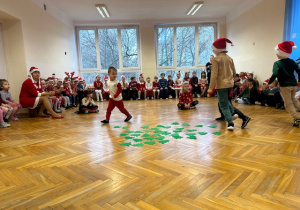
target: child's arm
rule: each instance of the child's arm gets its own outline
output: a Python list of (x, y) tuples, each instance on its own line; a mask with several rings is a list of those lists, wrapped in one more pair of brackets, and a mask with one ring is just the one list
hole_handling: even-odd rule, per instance
[(95, 89), (97, 89), (97, 84), (95, 80), (93, 84)]
[(276, 62), (275, 62), (273, 66), (273, 73), (268, 83), (269, 84), (273, 83), (276, 78), (277, 78), (278, 74), (278, 70), (279, 68)]
[(85, 98), (83, 98), (82, 101), (82, 105), (84, 106), (88, 106), (89, 102), (90, 101)]
[(246, 87), (239, 95), (239, 97), (242, 97), (245, 93), (246, 89), (248, 92), (248, 87)]
[(7, 104), (11, 105), (12, 103), (10, 101), (6, 100), (5, 94), (4, 91), (0, 91), (1, 96), (1, 100), (6, 104)]
[(214, 58), (212, 64), (211, 76), (211, 80), (209, 88), (209, 91), (207, 92), (211, 92), (211, 91), (214, 87), (215, 86), (219, 71), (218, 67), (218, 63)]
[(117, 88), (118, 88), (116, 94), (112, 97), (117, 98), (122, 91), (122, 88), (120, 83), (118, 83)]
[(180, 104), (184, 104), (183, 97), (183, 93), (180, 93), (179, 96), (179, 102)]

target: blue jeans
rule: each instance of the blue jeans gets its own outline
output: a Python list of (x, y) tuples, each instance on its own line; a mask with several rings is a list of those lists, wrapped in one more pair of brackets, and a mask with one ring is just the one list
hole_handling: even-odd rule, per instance
[(160, 98), (168, 98), (169, 96), (168, 92), (168, 88), (165, 89), (164, 87), (162, 90), (160, 88)]
[(234, 110), (231, 104), (228, 99), (229, 97), (229, 95), (232, 90), (232, 88), (226, 88), (222, 89), (217, 89), (218, 101), (221, 110), (225, 117), (225, 120), (229, 123), (233, 123), (232, 120), (232, 115), (234, 112)]

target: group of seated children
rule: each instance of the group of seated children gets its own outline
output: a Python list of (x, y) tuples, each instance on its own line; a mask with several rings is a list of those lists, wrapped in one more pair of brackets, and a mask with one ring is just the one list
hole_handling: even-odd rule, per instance
[[(201, 77), (199, 80), (195, 71), (192, 78), (189, 77), (189, 72), (185, 72), (185, 76), (182, 80), (181, 78), (180, 70), (177, 74), (177, 78), (173, 82), (172, 76), (168, 74), (168, 79), (165, 79), (165, 74), (163, 73), (160, 74), (161, 79), (158, 80), (157, 76), (154, 77), (154, 81), (152, 83), (150, 77), (147, 77), (145, 81), (143, 74), (140, 74), (139, 78), (139, 82), (137, 82), (136, 77), (131, 77), (129, 84), (126, 80), (126, 78), (123, 74), (121, 77), (122, 95), (124, 100), (138, 100), (143, 99), (147, 100), (154, 99), (160, 99), (179, 98), (179, 94), (182, 88), (182, 85), (185, 81), (188, 85), (193, 97), (204, 97), (206, 93), (207, 89), (208, 81), (206, 77), (206, 72), (204, 71), (201, 72)], [(104, 85), (99, 74), (94, 82), (94, 85), (97, 101), (108, 99), (109, 94), (109, 90), (107, 87), (107, 83), (108, 77), (104, 77)]]
[[(251, 105), (257, 104), (263, 106), (273, 106), (277, 109), (285, 109), (283, 100), (280, 93), (278, 80), (275, 80), (268, 86), (269, 79), (265, 80), (260, 87), (258, 81), (253, 78), (253, 73), (246, 73), (242, 72), (236, 75), (235, 79), (234, 88), (234, 92), (233, 96), (235, 97), (235, 102), (244, 104)], [(297, 99), (300, 100), (299, 95), (300, 97), (300, 86), (298, 86), (298, 90), (296, 96)]]
[(8, 81), (4, 79), (1, 79), (0, 82), (0, 127), (4, 128), (6, 127), (10, 127), (9, 121), (17, 121), (18, 119), (17, 115), (20, 110), (22, 107), (22, 106), (14, 101), (10, 93), (9, 92), (10, 86)]

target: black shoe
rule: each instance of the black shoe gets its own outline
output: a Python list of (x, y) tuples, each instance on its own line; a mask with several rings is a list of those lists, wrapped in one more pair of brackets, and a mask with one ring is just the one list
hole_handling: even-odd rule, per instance
[(218, 117), (220, 118), (216, 118), (215, 120), (220, 121), (225, 121), (225, 118), (223, 117)]
[(77, 107), (77, 105), (75, 104), (73, 104), (73, 107)]
[(228, 123), (227, 130), (229, 131), (233, 131), (234, 129), (234, 123)]
[(131, 119), (132, 119), (132, 116), (127, 117), (124, 121), (127, 122)]
[(294, 128), (295, 127), (299, 126), (300, 119), (294, 119), (293, 124)]
[(3, 118), (4, 122), (8, 122), (8, 118), (7, 120), (5, 117)]
[(109, 123), (109, 121), (107, 120), (102, 120), (101, 122), (104, 124)]
[(241, 128), (244, 129), (247, 125), (251, 119), (250, 117), (245, 117), (245, 119), (243, 119), (243, 122)]
[(276, 104), (275, 108), (278, 109), (279, 109), (283, 106), (279, 103), (277, 104)]
[(280, 107), (281, 110), (285, 110), (285, 106), (281, 106), (283, 107)]

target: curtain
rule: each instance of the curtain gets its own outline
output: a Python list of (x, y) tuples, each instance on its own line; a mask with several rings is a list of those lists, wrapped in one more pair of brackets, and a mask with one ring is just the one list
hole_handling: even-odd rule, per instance
[(285, 16), (284, 29), (284, 41), (293, 41), (298, 48), (295, 50), (293, 50), (293, 52), (290, 58), (295, 60), (299, 58), (300, 56), (300, 0), (286, 0)]

